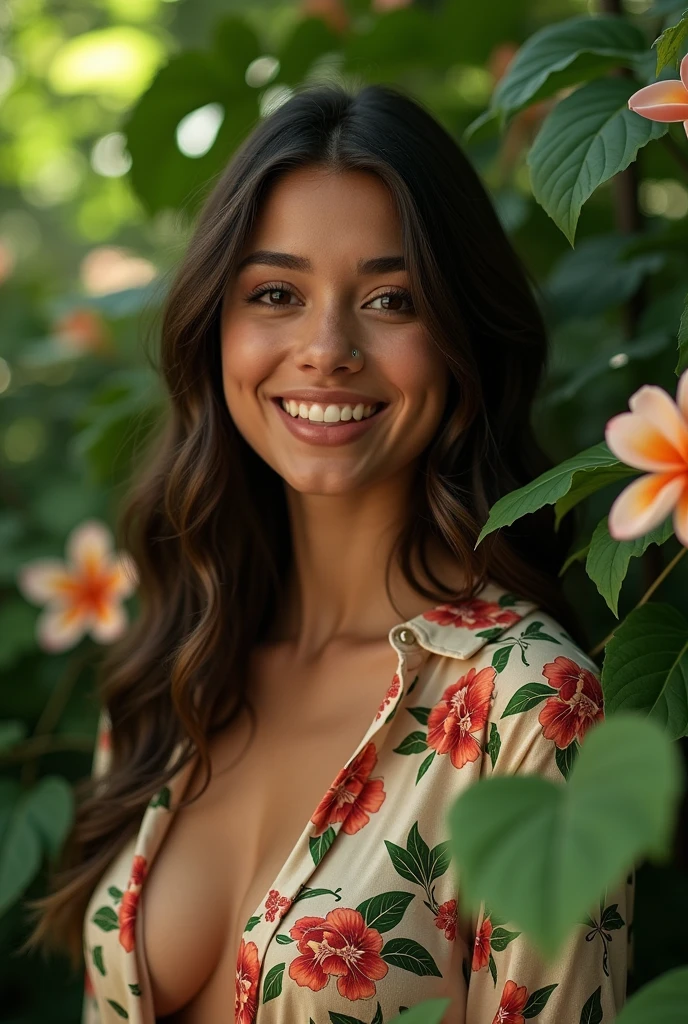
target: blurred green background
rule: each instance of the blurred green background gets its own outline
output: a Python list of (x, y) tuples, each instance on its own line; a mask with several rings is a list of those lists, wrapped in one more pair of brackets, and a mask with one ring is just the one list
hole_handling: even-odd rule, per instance
[[(22, 567), (39, 557), (62, 558), (70, 531), (92, 517), (111, 526), (136, 452), (162, 411), (161, 394), (145, 353), (170, 273), (181, 255), (202, 198), (242, 137), (302, 81), (328, 79), (401, 84), (427, 105), (457, 139), (483, 110), (519, 45), (542, 25), (603, 9), (624, 11), (647, 33), (649, 76), (655, 59), (648, 45), (686, 3), (640, 0), (601, 4), (586, 0), (491, 0), (475, 5), (459, 0), (29, 0), (0, 0), (0, 871), (0, 1020), (19, 1023), (79, 1021), (83, 983), (59, 961), (15, 955), (27, 931), (20, 899), (44, 893), (47, 864), (71, 822), (70, 784), (89, 773), (97, 708), (92, 684), (100, 647), (88, 636), (68, 651), (47, 652), (36, 637), (37, 610), (18, 589), (17, 575)], [(600, 440), (608, 417), (627, 408), (628, 395), (648, 381), (675, 391), (676, 333), (685, 295), (688, 254), (688, 149), (674, 130), (667, 145), (649, 144), (632, 170), (625, 204), (614, 181), (599, 188), (582, 210), (575, 250), (533, 199), (525, 155), (551, 102), (546, 100), (519, 113), (502, 134), (489, 122), (463, 144), (495, 200), (501, 219), (538, 285), (552, 333), (551, 363), (535, 414), (541, 444), (556, 462)], [(637, 965), (631, 988), (688, 959), (686, 850), (680, 843), (675, 864), (641, 869), (635, 935)], [(592, 643), (605, 636), (617, 621), (601, 600), (590, 601), (590, 585), (579, 561), (573, 560), (564, 583), (588, 624)], [(23, 824), (15, 813), (16, 795), (33, 787), (42, 806), (43, 846), (26, 833), (23, 877), (8, 862)], [(633, 561), (619, 608), (621, 618), (676, 550), (676, 541)], [(590, 498), (573, 552), (584, 548), (609, 501), (609, 492)], [(684, 570), (664, 583), (661, 597), (683, 607), (687, 590)]]

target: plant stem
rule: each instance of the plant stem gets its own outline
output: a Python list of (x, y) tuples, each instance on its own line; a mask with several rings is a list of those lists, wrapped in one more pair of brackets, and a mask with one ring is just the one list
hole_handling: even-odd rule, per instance
[[(639, 607), (645, 603), (659, 586), (681, 558), (685, 555), (688, 548), (682, 546), (676, 555), (662, 570), (654, 581), (647, 589), (634, 608)], [(597, 656), (604, 648), (614, 635), (616, 626), (603, 640), (588, 652), (589, 656), (593, 658)]]

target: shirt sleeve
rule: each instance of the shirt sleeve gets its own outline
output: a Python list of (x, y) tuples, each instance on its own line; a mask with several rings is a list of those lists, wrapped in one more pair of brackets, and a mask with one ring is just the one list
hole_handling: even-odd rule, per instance
[[(105, 775), (109, 768), (111, 759), (111, 741), (110, 722), (107, 710), (103, 708), (100, 713), (97, 726), (91, 773), (92, 777), (97, 779)], [(81, 1024), (102, 1024), (102, 1019), (94, 993), (91, 978), (91, 974), (96, 968), (93, 962), (89, 962), (89, 951), (85, 949), (86, 959), (84, 975), (84, 991), (82, 1005)]]
[[(583, 916), (553, 963), (546, 963), (513, 922), (500, 919), (482, 903), (470, 933), (473, 944), (471, 962), (466, 965), (467, 987), (466, 1024), (520, 1023), (525, 1019), (536, 1018), (539, 1024), (577, 1024), (581, 1021), (613, 1020), (625, 1000), (630, 957), (629, 934), (633, 909), (634, 877), (632, 872), (606, 893), (598, 908)], [(502, 682), (497, 674), (494, 703), (485, 725), (482, 775), (538, 774), (563, 785), (587, 730), (603, 718), (603, 700), (597, 667), (552, 618), (535, 611), (512, 634), (528, 642), (512, 646)]]

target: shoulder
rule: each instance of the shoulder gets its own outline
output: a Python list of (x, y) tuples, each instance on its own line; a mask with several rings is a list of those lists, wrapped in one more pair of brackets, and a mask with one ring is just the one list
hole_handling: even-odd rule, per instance
[(489, 668), (493, 676), (494, 687), (486, 724), (486, 744), (499, 745), (499, 755), (494, 760), (493, 770), (503, 773), (551, 770), (555, 778), (566, 778), (586, 732), (603, 717), (603, 699), (598, 666), (568, 634), (553, 616), (537, 608), (524, 615), (512, 628), (481, 650), (478, 660), (481, 668)]

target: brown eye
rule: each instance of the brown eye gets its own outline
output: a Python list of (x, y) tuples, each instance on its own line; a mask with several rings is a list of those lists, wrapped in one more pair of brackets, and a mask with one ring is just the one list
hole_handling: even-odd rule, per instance
[[(375, 297), (371, 302), (382, 302), (382, 306), (377, 307), (378, 311), (386, 312), (391, 314), (398, 313), (408, 313), (414, 311), (413, 301), (409, 293), (404, 290), (400, 290), (394, 289)], [(402, 304), (406, 302), (406, 307)]]

